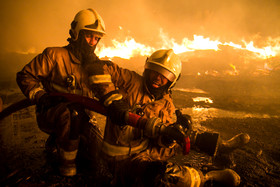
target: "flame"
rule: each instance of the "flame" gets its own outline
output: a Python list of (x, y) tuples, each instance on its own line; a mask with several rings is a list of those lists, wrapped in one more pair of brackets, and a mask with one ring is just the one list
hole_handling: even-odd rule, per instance
[(147, 46), (143, 44), (137, 43), (133, 38), (127, 37), (124, 42), (120, 42), (114, 39), (112, 40), (113, 46), (114, 47), (105, 47), (104, 44), (101, 44), (101, 47), (97, 50), (97, 54), (100, 58), (107, 57), (109, 58), (118, 57), (125, 59), (129, 59), (134, 56), (140, 55), (141, 56), (147, 56), (151, 54), (155, 49), (149, 46)]
[(236, 68), (233, 64), (229, 64), (230, 66), (230, 68), (231, 66), (236, 73)]
[(228, 70), (230, 71), (226, 71), (226, 74), (231, 75), (238, 75), (239, 73), (237, 70), (235, 65), (231, 64), (228, 65), (234, 70), (232, 71)]
[(242, 41), (244, 42), (246, 47), (244, 48), (240, 47), (240, 49), (242, 49), (250, 51), (256, 53), (256, 55), (260, 58), (267, 59), (265, 58), (274, 57), (280, 52), (280, 46), (268, 46), (261, 48), (257, 48), (254, 46), (254, 42), (252, 41), (251, 41), (248, 43), (245, 42), (247, 41)]
[[(238, 49), (249, 51), (255, 54), (255, 58), (267, 59), (276, 56), (280, 54), (280, 37), (275, 39), (271, 39), (267, 42), (272, 45), (259, 48), (255, 46), (253, 41), (247, 42), (242, 39), (241, 44), (237, 44), (230, 41), (224, 43), (218, 40), (212, 40), (209, 38), (199, 35), (193, 35), (193, 41), (187, 38), (183, 38), (181, 43), (177, 43), (174, 38), (170, 38), (161, 28), (159, 35), (161, 39), (161, 46), (157, 48), (136, 42), (134, 38), (130, 37), (126, 37), (123, 42), (118, 41), (115, 39), (112, 40), (112, 46), (107, 47), (103, 44), (100, 44), (99, 48), (96, 52), (100, 58), (107, 57), (109, 58), (118, 57), (126, 59), (130, 59), (132, 57), (140, 55), (141, 56), (148, 56), (157, 49), (162, 48), (172, 48), (176, 54), (192, 51), (199, 50), (216, 50), (214, 51), (222, 50), (218, 47), (223, 46), (229, 46)], [(118, 27), (122, 30), (122, 26)]]
[(193, 99), (193, 102), (202, 102), (209, 103), (213, 103), (213, 100), (211, 98), (205, 97), (196, 97), (191, 99)]
[(163, 44), (161, 48), (171, 48), (175, 51), (173, 52), (177, 53), (177, 54), (189, 51), (202, 50), (215, 50), (215, 51), (219, 50), (218, 45), (220, 45), (222, 43), (216, 40), (214, 41), (212, 41), (208, 38), (204, 38), (203, 36), (194, 35), (194, 40), (192, 40), (192, 41), (187, 38), (183, 38), (182, 43), (180, 44), (176, 43), (175, 40), (176, 39), (170, 38), (160, 29), (160, 36), (163, 42)]

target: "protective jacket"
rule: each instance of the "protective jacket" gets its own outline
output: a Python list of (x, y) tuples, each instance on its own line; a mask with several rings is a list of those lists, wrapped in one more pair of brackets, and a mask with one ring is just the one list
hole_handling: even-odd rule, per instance
[[(89, 87), (87, 73), (84, 69), (82, 64), (80, 60), (75, 57), (71, 51), (70, 52), (71, 47), (69, 45), (64, 47), (50, 47), (45, 49), (42, 53), (37, 56), (28, 64), (17, 74), (17, 82), (22, 91), (26, 97), (33, 101), (37, 92), (42, 90), (46, 92), (56, 92), (73, 93), (89, 97), (93, 97), (92, 91)], [(95, 60), (99, 60), (97, 56)]]
[[(147, 118), (157, 117), (162, 119), (162, 122), (169, 124), (173, 123), (172, 114), (174, 114), (175, 108), (172, 101), (171, 95), (168, 93), (164, 94), (163, 98), (159, 100), (156, 100), (147, 88), (145, 82), (144, 77), (136, 73), (136, 72), (121, 68), (117, 65), (113, 63), (107, 63), (105, 66), (104, 71), (111, 75), (111, 79), (114, 84), (122, 95), (124, 100), (129, 103), (132, 112), (142, 115)], [(103, 151), (110, 156), (122, 156), (131, 154), (139, 152), (147, 148), (149, 139), (144, 135), (143, 130), (138, 129), (127, 125), (125, 126), (121, 126), (113, 124), (108, 118), (107, 123), (105, 129), (104, 139), (104, 143), (102, 147)]]
[[(17, 83), (25, 96), (35, 103), (42, 94), (46, 93), (54, 92), (71, 93), (85, 96), (90, 98), (94, 98), (94, 95), (88, 82), (89, 81), (87, 72), (84, 67), (84, 63), (75, 56), (74, 55), (71, 44), (67, 46), (61, 47), (50, 47), (45, 49), (42, 53), (38, 55), (19, 72), (17, 74)], [(48, 108), (47, 110), (41, 111), (36, 113), (37, 121), (40, 129), (49, 134), (56, 134), (57, 138), (65, 139), (69, 138), (68, 135), (70, 127), (72, 123), (72, 109), (70, 109), (70, 103), (56, 103), (55, 107)], [(87, 118), (94, 120), (94, 113), (91, 111), (85, 110)], [(93, 60), (99, 61), (98, 57), (94, 56)], [(85, 112), (82, 108), (81, 111)]]
[[(144, 130), (139, 129), (126, 125), (122, 126), (114, 124), (107, 118), (103, 143), (101, 147), (102, 151), (102, 158), (106, 160), (113, 173), (115, 174), (111, 184), (115, 186), (133, 186), (137, 185), (142, 186), (199, 186), (201, 178), (200, 173), (194, 169), (184, 166), (180, 166), (171, 162), (168, 160), (178, 152), (178, 144), (174, 143), (172, 147), (162, 141), (165, 137), (155, 137), (154, 139), (146, 137)], [(156, 100), (146, 87), (145, 78), (135, 72), (118, 67), (115, 63), (106, 63), (104, 70), (106, 73), (110, 74), (112, 82), (119, 90), (122, 95), (124, 100), (129, 103), (132, 112), (142, 115), (147, 118), (157, 117), (162, 119), (162, 122), (168, 125), (175, 122), (175, 110), (170, 93), (166, 92), (161, 99)]]

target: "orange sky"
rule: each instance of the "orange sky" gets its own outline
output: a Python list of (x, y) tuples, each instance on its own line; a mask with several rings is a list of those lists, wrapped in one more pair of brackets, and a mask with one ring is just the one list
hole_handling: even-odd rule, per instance
[(255, 1), (245, 0), (229, 0), (225, 1), (217, 0), (212, 1), (204, 0), (177, 0), (173, 1), (167, 0), (127, 0), (123, 1), (117, 0), (104, 0), (100, 1), (92, 0), (26, 0), (24, 1), (16, 0), (14, 1), (5, 1), (0, 8), (0, 34), (1, 52), (29, 51), (37, 53), (42, 51), (46, 46), (58, 46), (67, 44), (66, 40), (68, 36), (69, 27), (74, 16), (79, 10), (91, 7), (99, 12), (105, 21), (106, 27), (107, 35), (102, 41), (107, 45), (111, 45), (111, 40), (115, 38), (121, 40), (129, 35), (136, 39), (137, 42), (156, 47), (159, 40), (159, 30), (160, 28), (171, 37), (179, 42), (185, 37), (191, 37), (196, 34), (224, 41), (233, 41), (237, 43), (243, 39), (249, 40), (253, 40), (258, 42), (266, 40), (266, 36), (276, 37), (280, 36), (280, 0), (259, 0)]

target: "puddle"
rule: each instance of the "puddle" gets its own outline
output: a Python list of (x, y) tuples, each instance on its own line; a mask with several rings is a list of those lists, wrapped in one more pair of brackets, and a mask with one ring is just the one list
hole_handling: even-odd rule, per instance
[(207, 108), (199, 106), (194, 106), (196, 107), (182, 108), (182, 110), (181, 110), (183, 114), (187, 114), (191, 116), (194, 126), (198, 128), (202, 128), (200, 125), (201, 122), (209, 119), (218, 118), (233, 118), (237, 119), (252, 118), (261, 118), (259, 119), (268, 118), (279, 118), (280, 116), (275, 115), (261, 114), (256, 114), (245, 112), (233, 111), (229, 111), (221, 109), (213, 108)]

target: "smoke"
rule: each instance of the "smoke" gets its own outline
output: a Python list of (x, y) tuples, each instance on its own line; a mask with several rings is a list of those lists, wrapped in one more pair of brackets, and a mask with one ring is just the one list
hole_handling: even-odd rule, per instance
[(113, 38), (122, 38), (128, 35), (132, 36), (139, 42), (150, 45), (156, 45), (159, 41), (159, 29), (161, 28), (173, 38), (180, 42), (185, 37), (192, 37), (193, 34), (199, 34), (207, 37), (218, 38), (225, 41), (239, 41), (244, 38), (251, 39), (262, 39), (269, 36), (275, 37), (280, 35), (280, 3), (278, 0), (254, 1), (244, 0), (224, 1), (216, 0), (212, 1), (202, 0), (175, 0), (177, 1), (161, 0), (152, 1), (146, 0), (126, 1), (108, 0), (99, 1), (93, 0), (75, 0), (71, 1), (65, 0), (43, 0), (39, 1), (33, 0), (29, 0), (23, 1), (18, 0), (3, 2), (0, 9), (1, 25), (0, 37), (1, 47), (1, 51), (27, 51), (34, 47), (38, 53), (46, 46), (54, 46), (66, 44), (70, 24), (75, 15), (79, 10), (91, 7), (98, 11), (104, 19), (106, 26), (107, 35), (103, 41), (109, 45)]
[[(179, 43), (186, 37), (191, 40), (194, 34), (209, 37), (213, 40), (219, 39), (222, 43), (231, 41), (237, 43), (243, 40), (249, 41), (254, 40), (256, 46), (265, 44), (267, 37), (280, 37), (280, 1), (276, 0), (258, 0), (254, 1), (246, 0), (231, 0), (225, 1), (215, 0), (211, 1), (205, 0), (178, 0), (174, 1), (166, 0), (133, 0), (135, 1), (125, 0), (121, 1), (115, 0), (58, 0), (26, 0), (24, 1), (18, 0), (2, 2), (0, 9), (0, 61), (1, 69), (9, 66), (9, 56), (15, 53), (23, 55), (40, 53), (45, 47), (66, 45), (69, 32), (70, 25), (76, 13), (80, 10), (88, 8), (93, 8), (101, 15), (106, 25), (106, 36), (100, 41), (107, 46), (112, 46), (112, 40), (116, 39), (121, 42), (128, 36), (133, 37), (136, 42), (156, 48), (161, 47), (162, 38), (160, 36), (160, 31), (162, 31)], [(14, 76), (14, 71), (22, 68), (25, 62), (17, 63), (13, 62), (14, 66), (6, 69), (11, 69)], [(5, 74), (10, 74), (7, 70)]]

